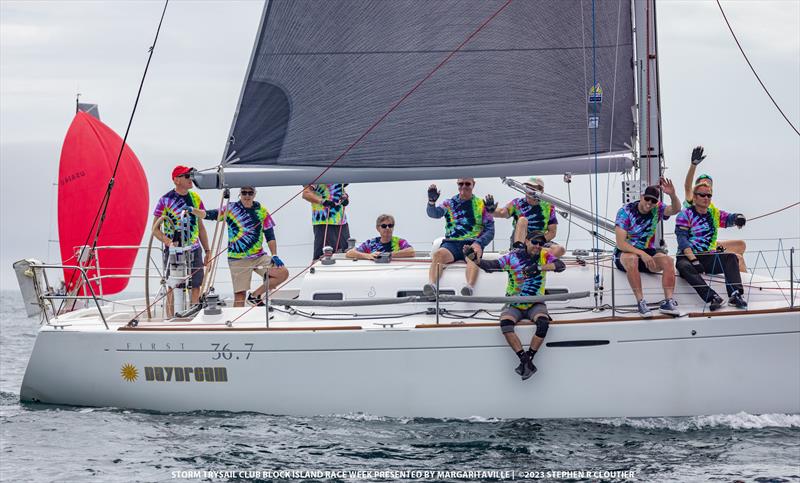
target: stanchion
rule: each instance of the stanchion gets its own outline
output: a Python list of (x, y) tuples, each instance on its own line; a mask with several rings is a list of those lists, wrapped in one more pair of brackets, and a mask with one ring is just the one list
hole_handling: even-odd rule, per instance
[(267, 266), (264, 274), (265, 300), (265, 309), (266, 327), (269, 328), (269, 310), (270, 306), (269, 281), (269, 266)]
[(794, 308), (794, 274), (793, 267), (794, 253), (795, 249), (793, 246), (790, 250), (790, 308)]
[(438, 326), (439, 322), (440, 311), (439, 304), (440, 280), (442, 274), (440, 270), (441, 270), (441, 264), (437, 263), (436, 268), (436, 276), (437, 274), (436, 281), (435, 301), (436, 319), (436, 323)]

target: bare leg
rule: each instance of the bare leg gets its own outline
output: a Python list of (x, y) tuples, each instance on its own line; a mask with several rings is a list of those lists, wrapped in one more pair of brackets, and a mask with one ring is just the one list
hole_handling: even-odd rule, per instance
[(508, 332), (503, 334), (508, 344), (516, 354), (517, 353), (522, 350), (523, 350), (521, 342), (515, 332)]
[(640, 273), (638, 267), (638, 256), (631, 253), (622, 253), (620, 256), (620, 261), (626, 271), (627, 279), (636, 298), (637, 302), (642, 300), (643, 297)]
[(431, 259), (431, 263), (429, 271), (429, 279), (430, 283), (435, 285), (440, 277), (442, 272), (445, 268), (445, 265), (452, 263), (454, 260), (452, 253), (448, 250), (444, 248), (440, 248), (433, 252)]
[(234, 295), (234, 307), (244, 307), (244, 306), (246, 291), (242, 291), (240, 292), (235, 292)]
[(523, 242), (527, 236), (528, 225), (528, 221), (526, 217), (520, 217), (517, 221), (516, 226), (514, 232), (514, 236), (513, 238), (514, 242)]
[(743, 256), (746, 250), (746, 244), (744, 240), (726, 240), (724, 241), (719, 241), (718, 246), (722, 247), (725, 251), (736, 254), (738, 259), (739, 269), (740, 272), (747, 272), (746, 264)]
[[(269, 290), (273, 290), (282, 283), (289, 278), (289, 270), (284, 266), (282, 267), (273, 267), (269, 269)], [(266, 291), (263, 283), (261, 283), (257, 289), (252, 292), (252, 295), (260, 298)]]
[(166, 305), (165, 309), (167, 318), (172, 318), (174, 315), (174, 299), (173, 288), (168, 288), (166, 295)]
[(192, 304), (198, 304), (199, 302), (200, 291), (200, 287), (196, 287), (191, 289), (191, 298)]
[(662, 286), (666, 299), (671, 299), (673, 296), (676, 278), (673, 258), (663, 253), (658, 253), (653, 257), (662, 273)]
[(465, 274), (466, 278), (466, 281), (469, 286), (474, 287), (478, 277), (479, 273), (479, 268), (477, 264), (467, 263)]

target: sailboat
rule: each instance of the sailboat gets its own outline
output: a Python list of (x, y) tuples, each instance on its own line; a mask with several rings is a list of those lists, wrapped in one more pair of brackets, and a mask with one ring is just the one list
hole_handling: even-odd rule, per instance
[[(541, 418), (679, 416), (725, 413), (800, 413), (800, 317), (793, 284), (747, 274), (749, 309), (710, 312), (681, 278), (675, 292), (683, 314), (644, 320), (632, 315), (636, 300), (608, 254), (596, 245), (565, 257), (566, 271), (549, 275), (544, 300), (555, 318), (537, 361), (539, 372), (525, 383), (512, 370), (517, 361), (502, 337), (496, 318), (504, 302), (505, 275), (481, 274), (472, 297), (457, 296), (465, 266), (456, 263), (445, 271), (435, 297), (422, 294), (430, 260), (419, 249), (418, 258), (385, 264), (327, 255), (304, 271), (298, 294), (271, 294), (266, 307), (228, 308), (211, 292), (197, 314), (169, 319), (151, 297), (114, 303), (92, 295), (93, 306), (60, 315), (46, 309), (53, 298), (40, 275), (49, 265), (30, 260), (17, 271), (26, 300), (43, 311), (47, 320), (38, 333), (19, 396), (26, 402), (173, 411), (216, 410), (308, 415), (360, 412), (386, 416)], [(660, 177), (662, 165), (654, 0), (603, 2), (600, 9), (591, 1), (382, 2), (273, 0), (266, 4), (225, 153), (221, 165), (193, 174), (198, 188), (220, 188), (503, 176), (511, 188), (522, 189), (511, 176), (632, 171), (638, 175), (623, 186), (631, 200)], [(591, 224), (598, 239), (613, 226), (595, 214), (546, 197), (570, 215)], [(660, 277), (643, 275), (644, 292), (660, 292)], [(533, 325), (516, 328), (522, 340), (531, 338)], [(722, 280), (710, 277), (711, 286), (720, 291)]]

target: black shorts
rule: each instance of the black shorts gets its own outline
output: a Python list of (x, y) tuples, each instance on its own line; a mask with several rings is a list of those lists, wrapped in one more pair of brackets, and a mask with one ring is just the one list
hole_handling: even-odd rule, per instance
[(462, 241), (458, 240), (445, 240), (441, 243), (440, 247), (445, 249), (449, 251), (454, 257), (454, 261), (466, 260), (463, 252), (463, 247), (474, 243), (474, 240), (466, 240)]
[[(203, 251), (200, 246), (199, 246), (191, 251), (191, 288), (200, 288), (204, 277), (204, 268)], [(164, 278), (168, 278), (170, 274), (170, 269), (168, 261), (169, 255), (169, 250), (165, 247), (163, 251)], [(183, 288), (184, 284), (180, 284), (177, 288)]]
[[(615, 248), (614, 257), (614, 261), (617, 268), (624, 272), (626, 271), (624, 267), (621, 263), (620, 257), (623, 252)], [(638, 257), (638, 268), (640, 272), (649, 273), (654, 273), (648, 269), (645, 264), (641, 257)], [(650, 248), (646, 248), (641, 250), (643, 251), (652, 257), (656, 254), (659, 253), (659, 249)]]
[(337, 225), (323, 224), (313, 225), (314, 240), (313, 255), (314, 260), (319, 259), (323, 254), (323, 250), (324, 246), (330, 246), (334, 248), (334, 252), (341, 253), (346, 252), (348, 245), (348, 239), (350, 238), (349, 225), (346, 223), (342, 225)]

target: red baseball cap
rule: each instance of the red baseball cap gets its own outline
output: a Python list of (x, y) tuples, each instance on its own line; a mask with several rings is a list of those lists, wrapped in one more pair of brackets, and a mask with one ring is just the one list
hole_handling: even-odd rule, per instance
[(180, 176), (191, 172), (192, 168), (180, 165), (174, 168), (172, 172), (172, 177), (173, 179)]

